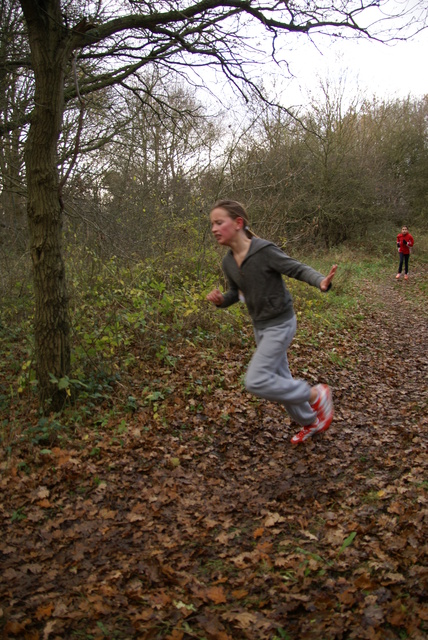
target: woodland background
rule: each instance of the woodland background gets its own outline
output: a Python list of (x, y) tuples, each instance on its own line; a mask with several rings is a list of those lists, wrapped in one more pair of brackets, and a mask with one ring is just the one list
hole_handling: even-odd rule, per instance
[[(1, 20), (1, 73), (0, 320), (1, 563), (0, 622), (4, 638), (128, 638), (182, 640), (423, 639), (428, 630), (426, 553), (427, 503), (427, 432), (428, 96), (393, 99), (351, 94), (341, 78), (323, 79), (300, 112), (292, 114), (256, 91), (214, 104), (196, 87), (161, 65), (144, 69), (137, 86), (124, 82), (67, 102), (57, 151), (72, 350), (70, 373), (50, 379), (66, 395), (61, 411), (39, 404), (34, 339), (34, 290), (26, 215), (27, 193), (24, 150), (30, 122), (23, 117), (33, 100), (32, 73), (16, 73), (5, 64), (11, 48), (19, 55), (26, 47)], [(293, 373), (311, 382), (326, 381), (333, 386), (337, 415), (330, 431), (294, 449), (288, 442), (296, 428), (279, 407), (246, 395), (242, 379), (253, 348), (251, 326), (242, 304), (218, 314), (204, 299), (213, 286), (225, 286), (220, 266), (223, 250), (210, 238), (209, 208), (220, 196), (238, 199), (247, 206), (253, 231), (278, 243), (288, 253), (325, 273), (334, 262), (340, 266), (329, 296), (290, 281), (300, 328), (289, 355)], [(395, 237), (405, 223), (416, 240), (408, 283), (394, 281), (398, 260)]]
[[(376, 39), (383, 43), (406, 39), (425, 30), (428, 17), (424, 3), (398, 4), (393, 0), (368, 0), (357, 4), (352, 0), (330, 5), (244, 2), (238, 0), (180, 3), (122, 0), (118, 2), (58, 0), (13, 0), (1, 3), (1, 85), (2, 191), (4, 230), (10, 230), (11, 252), (23, 237), (30, 258), (34, 304), (34, 380), (41, 407), (60, 411), (73, 391), (68, 383), (73, 371), (71, 294), (68, 252), (92, 273), (91, 258), (172, 259), (175, 274), (177, 251), (182, 259), (198, 246), (197, 275), (206, 250), (205, 212), (219, 195), (241, 198), (250, 209), (255, 229), (284, 245), (291, 236), (295, 246), (316, 242), (328, 248), (346, 240), (369, 222), (376, 224), (387, 216), (424, 216), (424, 103), (411, 100), (388, 104), (345, 95), (341, 78), (323, 82), (304, 108), (290, 107), (276, 80), (290, 79), (288, 56), (296, 35), (314, 43), (317, 35), (335, 38)], [(15, 259), (5, 259), (15, 275)]]
[[(243, 128), (235, 129), (236, 120), (223, 111), (213, 115), (199, 99), (196, 91), (153, 73), (144, 79), (149, 90), (145, 101), (109, 88), (89, 98), (83, 128), (79, 135), (81, 151), (63, 188), (64, 218), (63, 240), (73, 335), (72, 373), (55, 381), (71, 395), (95, 376), (112, 376), (132, 355), (118, 356), (137, 336), (160, 361), (168, 357), (169, 340), (186, 331), (217, 332), (217, 321), (204, 303), (204, 294), (214, 286), (225, 286), (220, 266), (222, 253), (211, 238), (208, 216), (211, 205), (220, 197), (236, 198), (246, 204), (254, 232), (279, 244), (288, 254), (312, 262), (341, 248), (360, 251), (368, 258), (396, 260), (395, 237), (405, 223), (418, 238), (416, 253), (423, 259), (428, 213), (428, 97), (384, 100), (359, 96), (351, 97), (342, 82), (321, 81), (317, 96), (297, 118), (261, 100), (246, 105)], [(37, 389), (36, 373), (32, 361), (32, 282), (25, 209), (26, 197), (23, 151), (24, 130), (4, 135), (0, 152), (2, 168), (0, 269), (2, 328), (14, 333), (23, 321), (26, 355), (19, 377), (22, 386)], [(65, 124), (60, 142), (62, 177), (67, 173), (74, 147), (77, 112), (72, 109), (65, 116)], [(17, 78), (16, 92), (24, 90)]]

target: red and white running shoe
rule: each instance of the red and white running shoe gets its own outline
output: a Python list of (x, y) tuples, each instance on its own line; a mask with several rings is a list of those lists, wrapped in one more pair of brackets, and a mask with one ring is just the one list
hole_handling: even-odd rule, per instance
[(321, 430), (321, 426), (317, 417), (315, 421), (312, 425), (304, 426), (301, 431), (294, 435), (291, 439), (291, 444), (298, 444), (305, 441), (305, 440)]

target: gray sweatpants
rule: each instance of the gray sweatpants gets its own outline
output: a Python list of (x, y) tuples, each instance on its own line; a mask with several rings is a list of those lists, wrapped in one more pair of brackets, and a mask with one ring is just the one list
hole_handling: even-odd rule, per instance
[(282, 403), (292, 419), (302, 426), (311, 425), (317, 416), (309, 404), (310, 390), (309, 384), (303, 380), (293, 378), (289, 369), (287, 357), (287, 350), (296, 332), (297, 324), (296, 315), (279, 325), (262, 329), (254, 329), (257, 348), (250, 362), (245, 379), (245, 387), (251, 393), (266, 400)]

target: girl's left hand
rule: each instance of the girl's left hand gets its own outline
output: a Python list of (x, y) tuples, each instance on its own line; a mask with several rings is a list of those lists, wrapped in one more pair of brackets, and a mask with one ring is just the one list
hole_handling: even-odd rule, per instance
[(320, 286), (321, 291), (327, 291), (335, 274), (337, 269), (337, 265), (333, 265), (328, 275), (321, 281)]

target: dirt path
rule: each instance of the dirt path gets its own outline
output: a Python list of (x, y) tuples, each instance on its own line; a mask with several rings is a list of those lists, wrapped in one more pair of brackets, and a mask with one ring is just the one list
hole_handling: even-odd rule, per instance
[[(391, 425), (404, 424), (405, 408), (416, 402), (427, 408), (428, 338), (428, 309), (419, 298), (412, 299), (412, 281), (396, 281), (393, 276), (388, 280), (382, 280), (377, 283), (369, 283), (364, 293), (366, 300), (380, 300), (382, 304), (373, 311), (367, 311), (367, 320), (364, 324), (362, 339), (363, 348), (358, 354), (358, 373), (361, 378), (360, 385), (365, 388), (364, 379), (374, 386), (369, 392), (376, 396), (378, 392), (377, 387), (383, 390), (388, 400), (385, 409)], [(418, 273), (418, 277), (428, 277), (428, 271)], [(369, 405), (376, 407), (376, 400), (374, 396)]]
[[(390, 426), (412, 430), (428, 413), (428, 305), (416, 294), (415, 279), (428, 279), (428, 270), (420, 267), (417, 273), (407, 282), (401, 280), (397, 282), (393, 275), (388, 279), (368, 284), (368, 289), (364, 293), (366, 300), (380, 300), (383, 304), (369, 315), (363, 331), (363, 348), (359, 353), (358, 374), (361, 378), (360, 387), (367, 395), (367, 403), (364, 399), (360, 408), (362, 424), (366, 408), (369, 415), (376, 413), (377, 407), (382, 407), (382, 423), (389, 421)], [(358, 415), (357, 409), (353, 414), (354, 420)]]
[[(279, 640), (377, 640), (403, 638), (422, 640), (428, 635), (427, 541), (428, 519), (427, 318), (424, 306), (406, 302), (411, 284), (391, 281), (362, 283), (363, 332), (342, 334), (336, 345), (337, 363), (325, 362), (325, 352), (300, 348), (290, 355), (297, 373), (304, 362), (311, 362), (307, 375), (328, 380), (334, 388), (336, 417), (331, 430), (295, 448), (288, 441), (295, 429), (278, 406), (256, 401), (243, 391), (239, 380), (245, 366), (242, 350), (232, 350), (222, 362), (223, 387), (198, 395), (186, 392), (208, 378), (214, 365), (190, 348), (182, 358), (182, 369), (168, 380), (176, 390), (164, 401), (162, 417), (146, 411), (114, 417), (97, 434), (77, 432), (74, 447), (27, 451), (1, 477), (0, 546), (2, 569), (0, 600), (4, 638), (36, 639), (95, 638), (189, 640)], [(382, 309), (367, 302), (378, 296), (383, 300)]]

